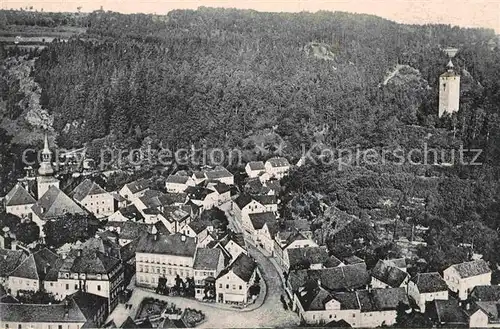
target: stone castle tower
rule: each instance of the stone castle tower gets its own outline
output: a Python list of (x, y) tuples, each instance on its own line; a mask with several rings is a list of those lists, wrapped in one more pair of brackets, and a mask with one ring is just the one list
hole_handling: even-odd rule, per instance
[(44, 149), (42, 150), (40, 168), (39, 166), (38, 172), (39, 176), (37, 178), (37, 191), (38, 199), (40, 199), (51, 186), (59, 187), (59, 180), (53, 177), (54, 171), (51, 160), (52, 154), (49, 148), (48, 137), (47, 132), (44, 137)]
[(460, 94), (460, 76), (455, 72), (453, 64), (451, 60), (450, 60), (447, 66), (447, 71), (440, 76), (439, 81), (439, 112), (438, 114), (440, 118), (446, 113), (451, 114), (459, 110)]

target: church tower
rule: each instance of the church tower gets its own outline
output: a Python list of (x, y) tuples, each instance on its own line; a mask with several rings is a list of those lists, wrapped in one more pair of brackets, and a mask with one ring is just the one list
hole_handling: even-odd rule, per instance
[(37, 189), (38, 199), (40, 199), (51, 186), (59, 187), (59, 180), (53, 177), (54, 171), (51, 160), (52, 154), (49, 148), (48, 137), (47, 133), (45, 133), (44, 140), (44, 147), (42, 151), (41, 158), (41, 162), (38, 171), (39, 176), (37, 178)]
[(446, 113), (451, 114), (459, 110), (460, 92), (460, 76), (455, 72), (453, 63), (452, 63), (451, 58), (447, 66), (447, 71), (440, 76), (439, 81), (439, 111), (438, 115), (441, 117)]

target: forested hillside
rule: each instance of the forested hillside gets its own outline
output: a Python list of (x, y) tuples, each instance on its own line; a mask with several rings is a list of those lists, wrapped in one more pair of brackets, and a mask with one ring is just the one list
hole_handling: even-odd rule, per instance
[[(460, 146), (483, 149), (481, 166), (397, 166), (393, 164), (339, 168), (336, 164), (324, 165), (307, 164), (297, 169), (285, 183), (286, 193), (282, 209), (284, 216), (305, 217), (315, 223), (316, 235), (326, 239), (331, 251), (368, 255), (393, 246), (379, 235), (369, 232), (378, 228), (374, 223), (390, 220), (403, 225), (423, 225), (430, 228), (424, 236), (428, 246), (418, 250), (430, 270), (440, 270), (450, 262), (470, 258), (470, 251), (459, 244), (471, 244), (490, 261), (497, 262), (500, 190), (499, 179), (500, 147), (500, 54), (497, 37), (492, 30), (458, 28), (444, 25), (402, 25), (373, 16), (326, 12), (293, 14), (201, 8), (195, 11), (186, 10), (172, 11), (166, 16), (138, 15), (98, 12), (69, 20), (68, 24), (87, 28), (86, 34), (66, 42), (53, 42), (38, 55), (32, 75), (41, 88), (40, 104), (52, 115), (59, 146), (70, 147), (91, 144), (113, 143), (122, 147), (138, 146), (147, 137), (156, 145), (183, 147), (190, 145), (245, 149), (256, 159), (255, 140), (270, 134), (285, 142), (284, 155), (295, 161), (301, 157), (302, 145), (343, 148), (417, 148), (424, 144), (444, 150), (456, 149)], [(448, 61), (443, 47), (459, 47), (454, 63), (462, 78), (461, 111), (454, 117), (437, 118), (437, 82)], [(357, 217), (363, 226), (346, 227), (359, 235), (366, 234), (363, 245), (347, 250), (335, 227), (340, 213)], [(32, 19), (10, 12), (4, 15), (8, 24), (34, 24)], [(6, 103), (6, 113), (16, 113), (13, 101)], [(422, 209), (412, 205), (415, 199), (422, 200)], [(325, 214), (324, 206), (337, 211)], [(4, 57), (14, 53), (3, 50)]]

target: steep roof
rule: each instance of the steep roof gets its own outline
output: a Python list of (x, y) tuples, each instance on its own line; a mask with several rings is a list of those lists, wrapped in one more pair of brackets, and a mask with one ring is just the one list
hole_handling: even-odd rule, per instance
[(85, 316), (73, 301), (69, 300), (67, 307), (64, 302), (57, 304), (0, 304), (0, 312), (3, 322), (26, 323), (41, 323), (85, 323), (87, 320)]
[(60, 271), (67, 272), (94, 274), (108, 274), (114, 267), (120, 263), (120, 260), (114, 257), (105, 254), (97, 250), (89, 249), (84, 249), (82, 250), (73, 250), (69, 256), (64, 260), (64, 264), (61, 266)]
[(373, 294), (373, 299), (378, 310), (395, 310), (398, 306), (400, 302), (404, 304), (409, 305), (409, 303), (406, 291), (404, 287), (399, 288), (378, 289), (374, 289), (370, 292)]
[(94, 182), (89, 179), (86, 179), (80, 183), (73, 191), (70, 195), (74, 199), (78, 201), (81, 201), (86, 197), (90, 195), (106, 194), (107, 193), (104, 189)]
[(177, 203), (182, 203), (186, 202), (187, 194), (183, 193), (167, 193), (158, 197), (159, 200), (163, 206), (168, 206), (173, 205)]
[(241, 252), (238, 257), (234, 261), (231, 265), (219, 274), (219, 278), (231, 271), (237, 276), (243, 280), (243, 281), (248, 282), (252, 276), (257, 267), (257, 263), (249, 256)]
[(429, 273), (418, 273), (410, 280), (415, 283), (420, 293), (431, 293), (443, 291), (447, 291), (448, 287), (446, 283), (439, 273), (435, 272)]
[(17, 183), (5, 197), (5, 205), (7, 206), (28, 205), (32, 204), (31, 205), (36, 203), (36, 201), (21, 184)]
[(277, 199), (275, 195), (256, 195), (258, 196), (254, 196), (254, 199), (263, 205), (268, 205), (277, 204)]
[(322, 246), (323, 247), (317, 247), (295, 248), (287, 249), (286, 251), (288, 255), (289, 262), (291, 271), (302, 264), (322, 264), (328, 261), (329, 257), (328, 252), (326, 247)]
[(320, 311), (325, 309), (325, 305), (328, 301), (332, 299), (332, 295), (322, 287), (316, 287), (316, 288), (306, 292), (303, 294), (298, 294), (298, 298), (304, 310), (309, 311)]
[(480, 275), (492, 272), (488, 265), (483, 259), (478, 260), (456, 264), (449, 266), (454, 268), (460, 276), (461, 278), (465, 278)]
[(137, 248), (135, 252), (160, 254), (173, 255), (187, 257), (194, 257), (196, 250), (196, 240), (193, 238), (185, 236), (180, 233), (166, 236), (158, 234), (155, 235), (151, 234), (147, 234), (140, 239)]
[(107, 306), (108, 302), (107, 298), (97, 295), (81, 291), (78, 291), (67, 297), (72, 300), (80, 310), (86, 319), (93, 319), (97, 314), (103, 305)]
[(198, 200), (202, 201), (203, 200), (210, 194), (214, 193), (214, 191), (204, 187), (198, 186), (188, 186), (185, 191), (189, 198), (194, 200)]
[(460, 306), (457, 300), (451, 298), (447, 300), (434, 300), (433, 306), (436, 314), (437, 322), (440, 323), (452, 325), (463, 325), (468, 323), (467, 317), (465, 313)]
[(201, 220), (196, 220), (191, 222), (187, 225), (196, 233), (194, 234), (198, 234), (200, 233), (208, 227), (209, 223), (205, 221)]
[(126, 221), (110, 221), (105, 224), (108, 229), (111, 228), (117, 232), (120, 239), (132, 240), (138, 238), (142, 236), (148, 232), (148, 225), (140, 222)]
[(265, 167), (264, 162), (260, 161), (252, 161), (247, 164), (252, 171), (261, 170), (265, 170)]
[(221, 250), (217, 248), (212, 249), (204, 248), (200, 248), (196, 250), (196, 255), (194, 261), (193, 269), (198, 270), (216, 270), (218, 267), (221, 254)]
[(135, 194), (144, 190), (148, 189), (150, 185), (150, 181), (147, 179), (140, 179), (133, 182), (129, 183), (125, 185), (131, 192), (131, 193)]
[(38, 275), (41, 280), (45, 280), (46, 275), (52, 268), (56, 267), (60, 258), (57, 254), (53, 252), (46, 248), (43, 248), (33, 254)]
[(290, 165), (287, 159), (282, 157), (274, 157), (267, 160), (266, 163), (268, 163), (273, 167), (285, 167), (290, 166)]
[(47, 219), (61, 217), (67, 213), (76, 214), (86, 214), (86, 212), (79, 206), (69, 197), (62, 191), (58, 188), (54, 186), (50, 186), (46, 193), (32, 206), (32, 210), (39, 218), (43, 219)]
[(351, 255), (353, 256), (346, 257), (344, 260), (345, 263), (350, 265), (357, 264), (365, 263), (363, 259), (355, 255)]
[(166, 183), (181, 184), (185, 184), (189, 181), (190, 177), (176, 174), (167, 176)]
[(373, 269), (371, 273), (373, 277), (390, 286), (394, 288), (399, 287), (405, 280), (408, 276), (408, 274), (399, 268), (394, 266), (390, 266), (387, 262), (383, 260), (379, 260)]
[(244, 208), (247, 205), (251, 202), (252, 202), (253, 198), (250, 195), (243, 193), (239, 195), (234, 201), (238, 207), (240, 209)]
[(370, 283), (370, 276), (366, 268), (365, 263), (359, 264), (349, 265), (331, 268), (326, 268), (313, 270), (309, 269), (291, 271), (288, 280), (293, 291), (297, 291), (301, 287), (303, 287), (308, 280), (318, 281), (319, 280), (324, 288), (333, 291), (343, 291), (362, 288)]
[(480, 286), (475, 286), (471, 292), (470, 295), (471, 299), (475, 300), (476, 301), (500, 301), (500, 286), (498, 285), (484, 285)]
[(276, 216), (274, 213), (270, 212), (266, 212), (262, 213), (259, 213), (249, 214), (249, 218), (251, 222), (254, 229), (259, 230), (263, 228), (266, 223), (272, 223), (276, 222)]
[(204, 171), (205, 177), (208, 179), (217, 179), (224, 178), (233, 177), (233, 174), (226, 169), (227, 168), (220, 166), (218, 166), (212, 170), (208, 170)]
[(15, 277), (17, 277), (35, 280), (39, 280), (39, 277), (37, 271), (35, 260), (32, 254), (31, 254), (8, 276)]
[(0, 277), (6, 277), (22, 263), (26, 256), (21, 250), (0, 249)]

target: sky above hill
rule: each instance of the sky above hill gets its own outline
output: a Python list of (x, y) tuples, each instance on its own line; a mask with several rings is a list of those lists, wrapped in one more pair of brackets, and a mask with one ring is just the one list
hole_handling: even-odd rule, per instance
[(467, 27), (484, 27), (496, 29), (496, 34), (500, 34), (500, 0), (494, 0), (200, 0), (196, 1), (192, 0), (88, 0), (81, 1), (75, 0), (0, 0), (0, 7), (6, 9), (33, 6), (36, 10), (53, 11), (77, 11), (77, 7), (82, 7), (81, 11), (88, 12), (98, 9), (102, 6), (104, 10), (109, 10), (127, 13), (134, 13), (138, 12), (164, 14), (173, 9), (195, 9), (200, 6), (251, 9), (276, 12), (283, 11), (290, 12), (307, 11), (314, 12), (320, 10), (343, 11), (372, 14), (399, 22), (415, 24), (438, 23), (457, 25)]

